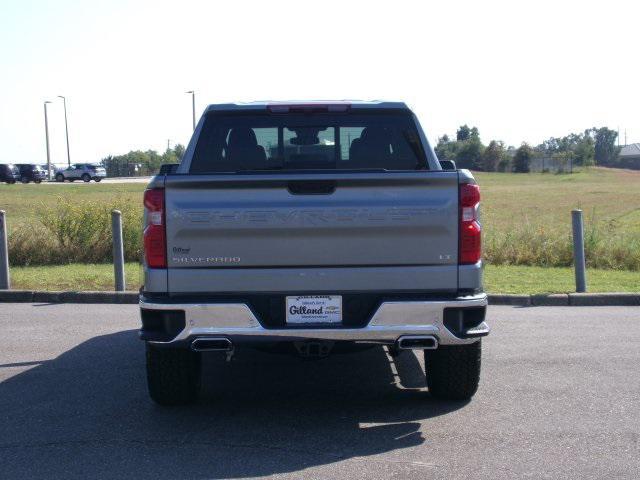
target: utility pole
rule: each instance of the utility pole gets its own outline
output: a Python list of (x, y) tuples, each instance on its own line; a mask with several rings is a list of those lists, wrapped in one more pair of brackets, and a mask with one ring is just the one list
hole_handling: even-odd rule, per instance
[(59, 98), (63, 99), (64, 111), (65, 126), (66, 140), (67, 154), (68, 160), (68, 164), (69, 168), (71, 166), (70, 159), (69, 138), (68, 131), (67, 114), (66, 103), (66, 99), (64, 96), (58, 95)]
[(50, 153), (49, 136), (48, 125), (47, 104), (52, 103), (49, 101), (45, 101), (44, 104), (45, 129), (46, 146), (47, 166), (47, 177), (50, 182), (51, 179), (51, 170)]
[(192, 98), (192, 124), (193, 130), (195, 130), (196, 124), (195, 105), (195, 90), (185, 92), (188, 94), (191, 94)]

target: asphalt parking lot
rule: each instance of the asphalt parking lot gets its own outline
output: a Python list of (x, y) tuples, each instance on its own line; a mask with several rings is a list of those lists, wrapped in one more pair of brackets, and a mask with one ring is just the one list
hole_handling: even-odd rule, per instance
[(204, 370), (205, 388), (201, 402), (191, 407), (164, 409), (152, 404), (146, 394), (143, 345), (136, 337), (137, 306), (108, 305), (0, 304), (0, 324), (4, 341), (0, 356), (0, 478), (240, 478), (263, 477), (343, 479), (370, 478), (640, 478), (640, 309), (636, 307), (490, 307), (489, 318), (494, 333), (484, 341), (483, 374), (480, 390), (470, 403), (442, 403), (432, 400), (424, 388), (421, 357), (406, 352), (393, 362), (381, 348), (311, 362), (250, 351), (240, 353), (230, 365), (217, 357), (208, 358)]

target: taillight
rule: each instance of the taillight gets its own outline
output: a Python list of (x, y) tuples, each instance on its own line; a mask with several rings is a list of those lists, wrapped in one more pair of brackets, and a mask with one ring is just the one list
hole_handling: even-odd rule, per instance
[(481, 258), (481, 227), (478, 216), (480, 199), (480, 190), (478, 185), (474, 184), (461, 184), (459, 192), (459, 214), (460, 222), (459, 245), (459, 264), (476, 264)]
[(165, 218), (164, 205), (164, 188), (155, 188), (145, 190), (144, 195), (144, 205), (146, 212), (146, 224), (143, 235), (143, 239), (146, 263), (148, 267), (155, 268), (167, 268), (166, 251)]

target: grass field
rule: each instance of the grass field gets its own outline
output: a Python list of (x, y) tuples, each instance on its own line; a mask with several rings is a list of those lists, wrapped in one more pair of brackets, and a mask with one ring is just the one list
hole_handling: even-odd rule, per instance
[(585, 245), (588, 264), (593, 267), (615, 269), (640, 270), (640, 172), (601, 168), (593, 168), (578, 173), (560, 175), (547, 173), (525, 174), (475, 173), (482, 190), (482, 221), (484, 228), (484, 247), (486, 260), (493, 264), (505, 264), (547, 266), (572, 266), (571, 209), (582, 208), (585, 221)]
[(617, 231), (631, 233), (640, 233), (640, 171), (602, 168), (592, 168), (572, 174), (533, 173), (527, 174), (494, 173), (474, 172), (482, 191), (482, 208), (483, 222), (487, 232), (508, 230), (519, 224), (541, 225), (549, 229), (563, 228), (569, 230), (571, 222), (570, 211), (575, 208), (581, 208), (589, 224), (597, 223), (609, 226)]
[[(474, 172), (482, 190), (482, 215), (486, 231), (507, 231), (518, 224), (543, 224), (550, 229), (570, 226), (570, 209), (582, 208), (588, 218), (600, 223), (611, 224), (622, 231), (640, 233), (640, 171), (599, 168), (593, 168), (576, 173), (560, 175), (548, 173), (515, 174)], [(55, 203), (57, 197), (63, 196), (79, 204), (90, 201), (141, 206), (144, 184), (69, 183), (62, 185), (32, 184), (0, 185), (0, 208), (6, 210), (10, 222), (14, 225), (37, 220), (37, 213), (43, 206)]]
[[(16, 289), (39, 290), (64, 290), (68, 291), (83, 290), (113, 290), (114, 279), (113, 266), (109, 264), (74, 264), (61, 266), (12, 267), (12, 287)], [(490, 293), (563, 293), (575, 291), (573, 270), (569, 268), (553, 268), (510, 266), (487, 266), (485, 270), (485, 288)], [(639, 282), (640, 276), (638, 272), (608, 270), (588, 270), (588, 291), (593, 292), (636, 292), (640, 290)], [(138, 290), (142, 282), (142, 271), (139, 264), (132, 262), (126, 264), (125, 272), (128, 290)]]
[(81, 205), (88, 202), (98, 202), (106, 204), (118, 203), (124, 205), (136, 205), (141, 207), (142, 195), (145, 185), (138, 183), (121, 184), (111, 183), (77, 183), (53, 184), (49, 185), (45, 183), (38, 185), (31, 183), (25, 185), (21, 184), (9, 185), (0, 183), (0, 209), (5, 210), (11, 227), (16, 227), (23, 224), (32, 224), (38, 222), (38, 214), (44, 207), (55, 205), (59, 197), (63, 197)]
[[(570, 209), (583, 208), (585, 218), (587, 261), (590, 268), (640, 271), (640, 172), (615, 169), (592, 168), (571, 175), (541, 174), (476, 173), (482, 192), (482, 216), (485, 258), (491, 265), (524, 265), (546, 267), (569, 267), (572, 263)], [(0, 208), (7, 210), (13, 265), (49, 263), (56, 264), (75, 258), (82, 262), (104, 262), (109, 260), (110, 245), (108, 216), (105, 207), (123, 209), (129, 230), (125, 232), (127, 258), (133, 261), (140, 258), (140, 228), (141, 200), (144, 184), (76, 184), (59, 185), (0, 185)]]

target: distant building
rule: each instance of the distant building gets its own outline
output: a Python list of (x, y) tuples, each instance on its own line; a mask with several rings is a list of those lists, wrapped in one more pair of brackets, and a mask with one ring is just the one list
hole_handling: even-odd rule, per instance
[(619, 163), (620, 167), (625, 168), (636, 169), (640, 169), (640, 143), (634, 143), (621, 147), (619, 158)]
[(633, 159), (640, 160), (640, 143), (634, 143), (621, 147), (620, 155), (620, 159)]

